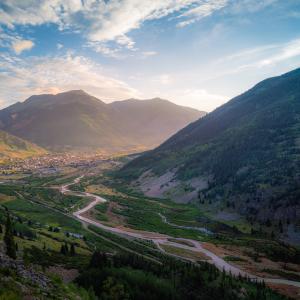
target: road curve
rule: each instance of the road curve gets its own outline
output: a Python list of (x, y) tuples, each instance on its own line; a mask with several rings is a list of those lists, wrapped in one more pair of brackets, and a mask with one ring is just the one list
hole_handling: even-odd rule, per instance
[[(216, 255), (212, 252), (204, 248), (199, 241), (182, 238), (176, 238), (166, 235), (149, 232), (134, 230), (126, 230), (121, 228), (108, 226), (103, 224), (98, 221), (93, 220), (83, 215), (99, 203), (107, 202), (107, 200), (100, 196), (86, 192), (73, 191), (68, 188), (72, 185), (79, 183), (84, 176), (84, 174), (73, 181), (60, 187), (60, 192), (64, 194), (70, 194), (82, 197), (87, 197), (93, 199), (87, 206), (73, 213), (74, 217), (88, 224), (90, 224), (102, 229), (113, 233), (151, 241), (156, 244), (159, 249), (165, 253), (164, 249), (159, 245), (168, 245), (201, 253), (209, 257), (212, 263), (220, 270), (225, 270), (226, 272), (236, 276), (240, 275), (248, 277), (255, 281), (262, 281), (269, 283), (287, 285), (298, 287), (300, 288), (300, 282), (276, 278), (263, 278), (248, 273), (235, 266), (231, 265), (220, 257)], [(179, 242), (185, 241), (192, 244), (193, 246), (185, 245)], [(164, 216), (161, 216), (168, 224), (172, 226), (172, 223), (168, 223)], [(178, 239), (178, 243), (173, 241)], [(172, 241), (168, 240), (172, 238)]]

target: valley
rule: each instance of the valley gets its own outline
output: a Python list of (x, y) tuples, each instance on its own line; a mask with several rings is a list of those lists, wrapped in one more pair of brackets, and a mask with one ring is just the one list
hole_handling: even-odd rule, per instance
[[(144, 240), (151, 241), (162, 251), (165, 252), (163, 245), (167, 245), (192, 251), (193, 252), (199, 252), (208, 258), (219, 270), (223, 270), (236, 276), (240, 275), (249, 277), (251, 280), (264, 281), (267, 283), (273, 283), (290, 285), (300, 288), (300, 282), (281, 279), (257, 277), (245, 272), (238, 268), (231, 265), (224, 260), (203, 247), (200, 242), (194, 240), (181, 238), (176, 238), (162, 234), (152, 232), (134, 231), (127, 228), (110, 227), (102, 224), (100, 221), (96, 221), (87, 217), (83, 216), (85, 214), (97, 205), (101, 203), (106, 203), (108, 200), (97, 195), (85, 192), (75, 192), (67, 188), (74, 184), (78, 184), (83, 177), (82, 176), (77, 178), (71, 183), (61, 186), (61, 193), (76, 195), (80, 197), (84, 196), (93, 199), (87, 206), (73, 213), (74, 216), (81, 221), (95, 226), (110, 232)], [(163, 222), (173, 227), (181, 228), (190, 230), (199, 230), (207, 233), (206, 228), (193, 228), (174, 224), (167, 222), (164, 216), (161, 215)], [(188, 258), (183, 255), (186, 260)]]
[[(263, 235), (253, 235), (236, 231), (232, 225), (223, 224), (204, 215), (195, 205), (179, 204), (170, 201), (146, 197), (125, 186), (116, 183), (111, 174), (121, 167), (127, 159), (98, 159), (83, 165), (66, 164), (58, 173), (48, 175), (35, 171), (30, 175), (17, 171), (13, 180), (11, 175), (1, 175), (0, 194), (2, 195), (1, 206), (7, 208), (16, 217), (22, 219), (22, 224), (30, 222), (26, 230), (34, 232), (35, 238), (16, 238), (17, 243), (21, 245), (20, 252), (38, 251), (42, 251), (46, 244), (46, 251), (52, 253), (59, 252), (61, 243), (76, 243), (76, 264), (72, 257), (62, 264), (67, 271), (69, 267), (80, 269), (80, 265), (91, 255), (93, 247), (103, 251), (115, 251), (142, 255), (146, 260), (157, 261), (158, 257), (164, 255), (195, 264), (199, 264), (208, 262), (231, 276), (248, 278), (254, 282), (264, 281), (267, 285), (286, 295), (292, 296), (290, 290), (297, 294), (299, 288), (299, 265), (293, 258), (297, 250), (271, 240)], [(46, 265), (61, 264), (61, 258), (47, 258)], [(264, 245), (264, 249), (257, 245)], [(282, 261), (279, 257), (286, 257)]]
[(259, 0), (0, 0), (0, 300), (300, 300), (300, 1)]

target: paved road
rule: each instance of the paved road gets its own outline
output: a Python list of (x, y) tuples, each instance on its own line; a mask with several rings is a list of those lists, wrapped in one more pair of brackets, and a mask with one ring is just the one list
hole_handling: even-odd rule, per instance
[(177, 228), (186, 229), (194, 230), (199, 231), (208, 235), (212, 235), (214, 233), (212, 232), (206, 228), (202, 227), (198, 227), (188, 226), (179, 225), (169, 222), (165, 216), (160, 213), (157, 214), (161, 217), (161, 218), (163, 222), (169, 225)]
[[(264, 281), (267, 283), (271, 283), (287, 285), (298, 287), (300, 288), (300, 282), (292, 281), (283, 279), (265, 278), (259, 277), (248, 273), (235, 266), (231, 265), (220, 257), (216, 255), (212, 252), (204, 248), (199, 241), (181, 238), (176, 238), (166, 235), (149, 232), (127, 229), (116, 227), (111, 227), (103, 224), (98, 221), (93, 220), (83, 215), (91, 209), (97, 204), (107, 202), (105, 198), (86, 192), (73, 191), (68, 188), (72, 185), (79, 183), (83, 176), (80, 176), (71, 183), (61, 186), (60, 191), (64, 194), (66, 193), (76, 195), (82, 197), (88, 197), (94, 199), (87, 206), (73, 213), (74, 217), (82, 221), (113, 233), (125, 235), (136, 238), (153, 241), (161, 251), (165, 252), (163, 248), (159, 245), (168, 245), (201, 253), (209, 257), (212, 263), (220, 270), (224, 270), (228, 273), (238, 276), (238, 275), (247, 276), (253, 280), (258, 281)], [(163, 215), (160, 215), (165, 222), (172, 226), (180, 226), (175, 224), (169, 223)], [(190, 246), (179, 243), (185, 241), (194, 246)]]

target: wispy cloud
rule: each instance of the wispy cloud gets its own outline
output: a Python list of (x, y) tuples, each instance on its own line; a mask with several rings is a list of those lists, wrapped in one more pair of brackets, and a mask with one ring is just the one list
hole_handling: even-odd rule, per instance
[(58, 50), (62, 49), (64, 47), (61, 43), (57, 43), (56, 47), (57, 47)]
[(259, 69), (274, 66), (282, 62), (286, 62), (295, 58), (300, 57), (300, 39), (295, 39), (284, 43), (264, 45), (248, 49), (243, 50), (225, 57), (221, 58), (214, 63), (213, 67), (219, 71), (214, 73), (218, 74), (206, 79), (209, 80), (225, 76), (225, 75), (234, 74), (246, 71), (252, 69)]
[(258, 63), (259, 66), (265, 66), (275, 64), (279, 62), (287, 60), (296, 57), (300, 56), (300, 39), (297, 39), (278, 47), (279, 49), (278, 51), (269, 57), (261, 60)]
[[(68, 54), (63, 56), (49, 57), (30, 57), (21, 61), (17, 57), (0, 54), (0, 99), (6, 99), (6, 104), (22, 100), (28, 96), (35, 94), (63, 91), (80, 88), (104, 100), (119, 100), (132, 97), (138, 97), (138, 92), (134, 89), (122, 81), (107, 75), (101, 66), (94, 63), (85, 57)], [(14, 92), (12, 95), (12, 89)]]
[(146, 58), (157, 55), (159, 53), (155, 51), (145, 51), (143, 52), (142, 53), (142, 58)]
[(227, 0), (213, 0), (211, 1), (206, 1), (202, 4), (199, 5), (194, 8), (188, 10), (179, 16), (178, 18), (184, 18), (187, 20), (182, 21), (177, 24), (178, 27), (184, 27), (191, 24), (196, 22), (203, 18), (211, 15), (215, 12), (227, 6), (227, 5), (229, 1)]
[(0, 28), (0, 47), (8, 48), (13, 50), (17, 55), (21, 54), (22, 52), (26, 50), (30, 50), (35, 45), (33, 41), (28, 39), (24, 39), (19, 35), (11, 31), (5, 32)]
[(173, 81), (172, 76), (169, 74), (162, 74), (160, 75), (159, 75), (154, 78), (153, 77), (153, 81), (163, 85), (168, 85), (172, 83)]
[[(140, 28), (145, 21), (163, 18), (163, 17), (177, 13), (185, 21), (179, 21), (179, 26), (183, 26), (195, 22), (201, 18), (211, 15), (216, 11), (226, 6), (228, 0), (161, 0), (157, 1), (151, 0), (109, 0), (111, 1), (97, 0), (84, 1), (78, 0), (28, 0), (24, 3), (18, 0), (3, 0), (0, 12), (0, 23), (5, 25), (12, 29), (17, 25), (39, 25), (49, 23), (57, 24), (60, 30), (69, 29), (83, 33), (89, 42), (102, 43), (101, 47), (108, 47), (102, 44), (111, 41), (128, 49), (135, 50), (135, 42), (127, 34), (133, 30)], [(95, 49), (100, 49), (98, 44)]]
[(233, 13), (238, 14), (246, 12), (251, 13), (255, 13), (268, 7), (269, 7), (277, 2), (279, 2), (279, 0), (239, 0), (237, 1), (232, 1), (232, 4), (230, 8), (230, 12)]

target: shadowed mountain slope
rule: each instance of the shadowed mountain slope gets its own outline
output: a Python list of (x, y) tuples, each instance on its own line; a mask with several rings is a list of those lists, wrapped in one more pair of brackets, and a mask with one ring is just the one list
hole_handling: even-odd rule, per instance
[(171, 135), (189, 123), (201, 117), (203, 113), (196, 110), (179, 106), (165, 100), (155, 99), (142, 101), (136, 100), (129, 100), (106, 104), (100, 100), (80, 90), (76, 90), (54, 95), (42, 95), (32, 96), (22, 103), (17, 103), (0, 111), (0, 128), (15, 135), (33, 142), (48, 149), (61, 151), (70, 149), (87, 150), (120, 151), (127, 150), (144, 150), (158, 145)]
[(121, 170), (120, 176), (132, 181), (141, 187), (144, 192), (157, 196), (166, 196), (178, 201), (194, 201), (202, 203), (208, 201), (221, 208), (226, 203), (233, 207), (249, 219), (264, 222), (272, 218), (275, 223), (283, 219), (287, 230), (290, 222), (300, 222), (300, 143), (300, 68), (284, 75), (264, 80), (245, 93), (233, 99), (209, 114), (181, 130), (157, 148), (132, 161)]

